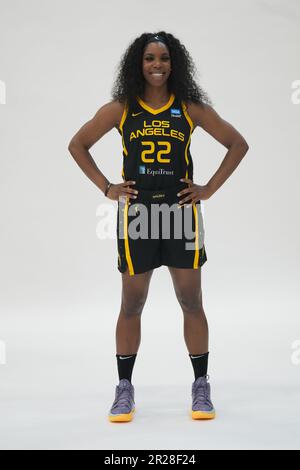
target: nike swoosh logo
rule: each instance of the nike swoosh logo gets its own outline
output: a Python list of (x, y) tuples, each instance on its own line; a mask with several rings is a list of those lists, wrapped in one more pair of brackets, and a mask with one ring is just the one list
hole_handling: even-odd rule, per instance
[(121, 360), (128, 359), (134, 356), (125, 357), (121, 357), (120, 355), (120, 358)]
[(133, 118), (134, 117), (144, 112), (140, 112), (138, 113), (132, 113)]
[(191, 356), (192, 359), (199, 358), (205, 356), (205, 354), (198, 356)]

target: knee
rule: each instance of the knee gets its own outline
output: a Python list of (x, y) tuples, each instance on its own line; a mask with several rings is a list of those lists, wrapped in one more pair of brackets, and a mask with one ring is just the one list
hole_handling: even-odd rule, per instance
[(146, 301), (146, 296), (144, 295), (137, 295), (133, 298), (128, 299), (125, 295), (122, 298), (122, 303), (121, 310), (126, 317), (139, 316), (141, 315)]
[(201, 292), (190, 294), (192, 293), (178, 292), (177, 294), (177, 298), (182, 309), (184, 313), (193, 313), (199, 315), (204, 315), (204, 312), (202, 302), (202, 296)]

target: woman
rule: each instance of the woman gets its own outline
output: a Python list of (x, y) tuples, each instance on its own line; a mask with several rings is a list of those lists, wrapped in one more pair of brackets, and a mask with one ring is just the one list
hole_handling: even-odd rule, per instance
[[(162, 31), (156, 34), (144, 33), (133, 41), (123, 56), (118, 77), (112, 94), (113, 100), (103, 105), (91, 120), (84, 124), (71, 140), (69, 150), (76, 162), (93, 183), (110, 199), (118, 202), (118, 269), (122, 276), (122, 301), (116, 329), (116, 354), (119, 378), (119, 384), (116, 388), (115, 399), (109, 414), (110, 422), (131, 422), (135, 410), (134, 387), (130, 381), (140, 342), (141, 316), (146, 300), (153, 270), (162, 265), (168, 266), (176, 295), (184, 316), (184, 337), (193, 368), (195, 379), (192, 385), (192, 402), (191, 415), (193, 419), (214, 419), (215, 412), (211, 399), (207, 373), (209, 349), (208, 342), (208, 325), (202, 303), (201, 268), (207, 259), (201, 229), (201, 200), (208, 200), (233, 172), (249, 148), (245, 139), (236, 129), (217, 114), (204, 90), (193, 80), (194, 64), (186, 48), (171, 34)], [(138, 215), (142, 206), (145, 210), (141, 226), (145, 227), (149, 221), (149, 210), (164, 203), (167, 208), (174, 203), (183, 210), (177, 211), (185, 214), (181, 220), (192, 220), (194, 239), (193, 249), (187, 247), (188, 238), (183, 234), (180, 239), (173, 236), (162, 240), (161, 229), (165, 229), (167, 220), (156, 219), (155, 225), (159, 230), (159, 237), (135, 238), (129, 231), (130, 224)], [(205, 185), (199, 185), (193, 182), (193, 163), (190, 151), (191, 134), (198, 125), (229, 150), (219, 168)], [(110, 183), (96, 165), (89, 151), (90, 147), (115, 126), (122, 138), (123, 152), (122, 183), (116, 184)], [(191, 218), (187, 217), (189, 209)]]

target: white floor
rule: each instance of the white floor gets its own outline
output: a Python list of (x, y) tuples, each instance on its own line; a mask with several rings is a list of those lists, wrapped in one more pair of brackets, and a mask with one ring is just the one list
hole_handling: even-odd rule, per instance
[[(12, 310), (4, 306), (1, 321), (1, 339), (5, 340), (7, 357), (6, 365), (0, 365), (0, 449), (148, 449), (165, 450), (172, 449), (300, 449), (300, 366), (291, 363), (292, 342), (299, 338), (297, 302), (291, 297), (287, 298), (284, 310), (272, 293), (266, 301), (257, 302), (257, 297), (248, 300), (241, 315), (242, 301), (228, 302), (225, 296), (212, 296), (207, 306), (211, 333), (209, 370), (213, 402), (217, 411), (217, 420), (209, 422), (193, 421), (189, 415), (193, 377), (192, 368), (182, 336), (182, 317), (174, 299), (168, 297), (168, 304), (161, 308), (160, 296), (152, 296), (143, 313), (142, 340), (133, 374), (137, 411), (133, 422), (122, 424), (109, 423), (107, 416), (114, 398), (117, 375), (114, 338), (118, 299), (115, 306), (107, 305), (104, 309), (101, 299), (91, 299), (91, 304), (62, 306), (49, 305), (28, 309)], [(272, 314), (272, 322), (266, 314), (265, 304)], [(283, 311), (289, 312), (289, 317), (281, 315)], [(157, 321), (162, 314), (165, 321)]]
[(215, 380), (213, 384), (213, 399), (218, 415), (215, 421), (194, 421), (189, 417), (190, 395), (190, 386), (136, 386), (136, 405), (137, 409), (134, 420), (130, 423), (119, 424), (111, 423), (107, 420), (107, 413), (113, 400), (114, 388), (106, 386), (92, 392), (85, 390), (84, 384), (72, 390), (53, 391), (50, 384), (40, 384), (39, 389), (15, 392), (11, 392), (1, 397), (0, 445), (2, 449), (173, 449), (299, 449), (300, 410), (299, 405), (300, 389), (265, 383), (229, 382), (219, 382)]

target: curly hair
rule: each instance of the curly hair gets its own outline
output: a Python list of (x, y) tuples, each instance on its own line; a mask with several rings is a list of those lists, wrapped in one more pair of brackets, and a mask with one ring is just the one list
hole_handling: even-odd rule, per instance
[[(196, 67), (189, 53), (183, 44), (175, 37), (171, 34), (164, 31), (160, 31), (156, 34), (163, 38), (167, 45), (171, 59), (172, 70), (168, 79), (167, 85), (169, 93), (173, 92), (180, 101), (197, 103), (201, 105), (204, 103), (212, 105), (211, 100), (205, 91), (196, 82), (194, 77), (197, 72)], [(143, 96), (145, 84), (142, 68), (143, 52), (148, 39), (152, 36), (152, 33), (143, 33), (140, 37), (136, 38), (129, 46), (121, 58), (117, 71), (118, 74), (111, 91), (111, 95), (113, 99), (123, 103), (127, 102), (129, 106), (134, 103), (136, 96)]]

